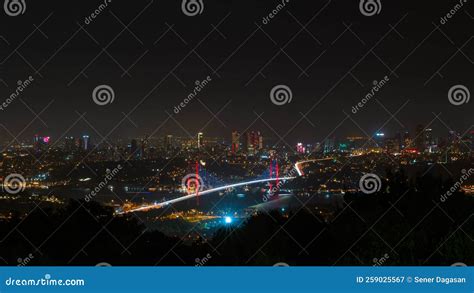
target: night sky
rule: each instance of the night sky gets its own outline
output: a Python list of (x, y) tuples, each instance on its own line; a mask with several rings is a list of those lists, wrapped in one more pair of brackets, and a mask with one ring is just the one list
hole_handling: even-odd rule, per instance
[[(113, 1), (88, 25), (85, 20), (103, 1), (38, 1), (26, 0), (26, 12), (12, 18), (0, 10), (0, 95), (2, 102), (14, 91), (18, 80), (26, 80), (31, 75), (35, 81), (0, 114), (0, 140), (29, 139), (36, 133), (57, 139), (63, 136), (89, 134), (96, 141), (107, 135), (107, 139), (139, 137), (146, 134), (161, 137), (168, 133), (181, 136), (194, 135), (201, 130), (207, 135), (229, 138), (232, 130), (259, 130), (267, 137), (293, 144), (300, 140), (310, 143), (329, 136), (372, 135), (380, 126), (389, 135), (400, 130), (414, 131), (417, 124), (430, 125), (436, 135), (446, 135), (450, 128), (465, 133), (472, 125), (473, 101), (459, 106), (452, 105), (448, 99), (448, 90), (459, 83), (474, 92), (473, 62), (474, 58), (473, 25), (474, 9), (469, 1), (444, 25), (440, 24), (440, 18), (450, 11), (458, 1), (396, 1), (381, 0), (381, 12), (373, 16), (363, 16), (356, 0), (321, 1), (291, 0), (267, 25), (261, 22), (282, 1), (227, 1), (205, 0), (202, 14), (190, 17), (183, 13), (180, 1)], [(293, 95), (291, 103), (279, 107), (270, 101), (270, 92), (275, 85), (285, 85), (291, 88)], [(103, 106), (93, 103), (92, 94), (95, 87), (103, 84), (111, 86), (116, 94), (113, 103)], [(390, 80), (356, 115), (350, 111), (371, 89), (374, 80), (382, 80), (386, 75)], [(173, 109), (193, 91), (196, 80), (205, 80), (208, 75), (212, 80), (180, 113), (175, 114)]]

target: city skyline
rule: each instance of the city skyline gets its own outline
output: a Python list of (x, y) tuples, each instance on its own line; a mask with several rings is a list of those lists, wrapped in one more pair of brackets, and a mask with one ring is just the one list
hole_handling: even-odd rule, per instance
[[(263, 145), (263, 138), (267, 147), (278, 147), (287, 144), (276, 136), (272, 136), (271, 133), (267, 136), (262, 132), (257, 129), (251, 129), (242, 133), (236, 130), (223, 137), (217, 136), (210, 136), (203, 132), (199, 132), (193, 136), (182, 135), (182, 136), (170, 133), (152, 137), (148, 135), (124, 137), (109, 141), (115, 143), (122, 143), (133, 140), (162, 141), (165, 143), (167, 138), (176, 138), (182, 140), (193, 140), (214, 139), (213, 143), (218, 143), (225, 144), (231, 147), (237, 143), (243, 143), (247, 144), (248, 135), (258, 135), (261, 141), (258, 141), (253, 144)], [(312, 139), (308, 140), (297, 138), (292, 144), (298, 144), (303, 143), (307, 144), (320, 143), (328, 139), (335, 139), (339, 141), (343, 141), (355, 137), (371, 140), (381, 137), (385, 139), (395, 139), (399, 137), (412, 138), (417, 138), (422, 136), (422, 132), (436, 140), (445, 138), (468, 139), (474, 134), (474, 130), (470, 129), (464, 133), (454, 130), (450, 130), (444, 133), (435, 132), (432, 128), (419, 124), (411, 131), (402, 128), (394, 133), (387, 133), (380, 130), (371, 134), (360, 132), (345, 136), (335, 133), (321, 140)], [(13, 141), (4, 141), (4, 149), (21, 144), (35, 143), (38, 139), (45, 139), (48, 145), (52, 141), (54, 146), (61, 142), (68, 144), (67, 141), (72, 139), (76, 141), (85, 138), (93, 140), (87, 132), (82, 132), (82, 134), (76, 135), (71, 135), (57, 138), (46, 135), (35, 134), (31, 139), (17, 139)], [(98, 136), (94, 137), (95, 143), (108, 144), (102, 137)], [(201, 143), (195, 142), (199, 145)]]
[(474, 50), (472, 23), (474, 13), (466, 1), (319, 0), (315, 1), (286, 0), (256, 1), (183, 0), (124, 2), (104, 0), (82, 2), (60, 1), (5, 0), (0, 16), (0, 260), (0, 265), (123, 266), (137, 265), (156, 266), (269, 266), (282, 264), (308, 266), (435, 266), (462, 263), (471, 266), (474, 260), (474, 128), (472, 107)]

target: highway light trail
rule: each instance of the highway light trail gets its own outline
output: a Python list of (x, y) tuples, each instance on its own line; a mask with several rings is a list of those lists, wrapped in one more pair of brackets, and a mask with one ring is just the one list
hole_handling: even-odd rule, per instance
[(210, 189), (204, 191), (200, 191), (199, 194), (194, 193), (163, 202), (140, 207), (126, 211), (120, 212), (119, 214), (131, 213), (133, 212), (148, 211), (146, 210), (161, 208), (168, 205), (176, 203), (196, 197), (206, 195), (212, 193), (222, 191), (231, 188), (239, 187), (247, 185), (251, 185), (260, 183), (269, 182), (280, 180), (291, 180), (297, 177), (285, 177), (281, 178), (272, 178), (262, 179), (232, 184)]
[[(212, 193), (222, 191), (231, 188), (239, 187), (247, 185), (251, 185), (260, 183), (269, 182), (291, 180), (297, 177), (288, 176), (280, 178), (272, 178), (262, 179), (232, 184), (210, 189), (196, 193), (191, 194), (166, 201), (162, 202), (139, 207), (125, 211), (120, 212), (117, 214), (122, 214), (135, 212), (146, 211), (152, 209), (162, 208), (163, 207), (172, 204), (200, 196), (206, 195)], [(300, 165), (305, 163), (314, 162), (333, 160), (335, 158), (325, 158), (321, 159), (315, 159), (297, 162), (294, 166), (299, 176), (303, 176), (304, 175), (301, 169), (300, 170)]]
[(294, 167), (298, 173), (299, 176), (303, 176), (304, 175), (302, 171), (299, 166), (302, 164), (312, 162), (316, 162), (329, 160), (333, 160), (333, 158), (325, 158), (321, 159), (314, 159), (310, 160), (302, 161), (295, 163)]

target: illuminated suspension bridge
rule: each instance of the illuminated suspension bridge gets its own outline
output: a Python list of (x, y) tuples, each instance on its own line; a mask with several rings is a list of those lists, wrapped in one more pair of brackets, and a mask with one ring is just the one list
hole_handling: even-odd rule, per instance
[[(157, 209), (165, 207), (169, 205), (194, 198), (198, 199), (200, 195), (201, 196), (213, 193), (243, 186), (252, 185), (269, 182), (270, 184), (270, 190), (272, 190), (272, 182), (276, 183), (276, 187), (280, 186), (280, 181), (284, 182), (290, 180), (294, 179), (298, 176), (291, 176), (279, 177), (279, 167), (276, 162), (274, 167), (272, 162), (270, 165), (270, 178), (260, 179), (230, 184), (214, 188), (208, 189), (203, 191), (199, 190), (199, 182), (196, 187), (196, 191), (190, 194), (173, 199), (158, 203), (154, 203), (123, 211), (117, 213), (121, 214), (147, 211), (153, 209)], [(301, 165), (311, 162), (315, 162), (332, 160), (334, 158), (326, 158), (320, 159), (309, 160), (297, 162), (294, 166), (299, 177), (303, 175), (303, 173), (301, 169)], [(272, 177), (274, 173), (277, 177)], [(196, 167), (196, 172), (198, 171), (198, 167)], [(196, 177), (198, 174), (196, 173)], [(184, 186), (187, 188), (188, 186)]]

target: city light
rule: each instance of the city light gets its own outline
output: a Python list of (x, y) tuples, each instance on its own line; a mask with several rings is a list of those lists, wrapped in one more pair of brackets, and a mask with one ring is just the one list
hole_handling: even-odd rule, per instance
[[(32, 0), (4, 0), (1, 41), (6, 44), (0, 64), (0, 127), (0, 274), (4, 288), (46, 291), (54, 286), (78, 290), (70, 281), (84, 280), (84, 291), (96, 291), (97, 272), (83, 273), (76, 269), (111, 264), (115, 269), (130, 266), (138, 273), (118, 275), (106, 270), (109, 292), (148, 291), (218, 292), (228, 290), (251, 292), (300, 292), (381, 291), (388, 288), (399, 291), (474, 292), (469, 274), (448, 266), (466, 265), (474, 273), (474, 122), (472, 114), (473, 76), (472, 9), (467, 0), (419, 2), (376, 0), (356, 0), (342, 9), (330, 1), (257, 1), (258, 5), (237, 5), (231, 1), (184, 0), (139, 2), (132, 7), (106, 0), (94, 4), (76, 1), (73, 7), (66, 5), (33, 5)], [(352, 274), (340, 274), (332, 267), (354, 267)], [(16, 271), (22, 265), (33, 269), (32, 275)], [(65, 266), (66, 274), (54, 270), (54, 266)], [(271, 266), (292, 266), (277, 272)], [(401, 272), (379, 270), (396, 266)], [(304, 266), (312, 275), (299, 274)], [(214, 269), (222, 267), (243, 267), (232, 270)], [(173, 270), (178, 266), (188, 267), (182, 272)], [(142, 268), (151, 268), (152, 278)], [(435, 274), (433, 267), (446, 268)], [(259, 269), (248, 275), (248, 267)], [(455, 281), (466, 276), (465, 284)], [(174, 278), (166, 278), (169, 268)]]

